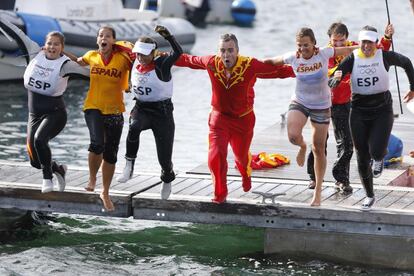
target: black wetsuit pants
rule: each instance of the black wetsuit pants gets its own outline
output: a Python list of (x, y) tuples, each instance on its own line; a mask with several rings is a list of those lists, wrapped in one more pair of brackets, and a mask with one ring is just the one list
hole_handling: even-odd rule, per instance
[(393, 124), (394, 119), (392, 107), (389, 106), (380, 110), (361, 110), (357, 108), (351, 108), (350, 119), (351, 132), (357, 157), (358, 169), (361, 181), (366, 191), (366, 195), (369, 197), (374, 197), (373, 184), (373, 176), (371, 166), (371, 159), (379, 161), (383, 159), (387, 152), (387, 147)]
[(161, 180), (165, 182), (171, 182), (175, 177), (173, 170), (172, 156), (175, 128), (175, 124), (173, 114), (173, 105), (170, 99), (157, 102), (146, 102), (136, 101), (136, 104), (131, 112), (129, 130), (127, 140), (126, 159), (135, 159), (139, 148), (140, 133), (145, 130), (151, 129), (154, 135), (159, 163), (162, 169)]
[(66, 124), (67, 120), (67, 114), (65, 109), (60, 109), (55, 111), (44, 114), (39, 114), (29, 113), (27, 136), (27, 148), (29, 155), (31, 165), (36, 168), (43, 170), (43, 179), (52, 179), (52, 175), (59, 165), (54, 161), (52, 162), (51, 150), (48, 143), (62, 131)]

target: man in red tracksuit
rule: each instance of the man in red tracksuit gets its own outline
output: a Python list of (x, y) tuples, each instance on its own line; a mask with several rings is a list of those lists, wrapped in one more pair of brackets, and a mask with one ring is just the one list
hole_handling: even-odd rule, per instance
[(207, 70), (212, 84), (212, 110), (209, 117), (209, 142), (208, 163), (215, 189), (213, 202), (222, 203), (226, 201), (227, 193), (227, 150), (229, 142), (234, 152), (236, 165), (242, 177), (243, 191), (248, 192), (251, 188), (251, 169), (250, 165), (251, 157), (249, 150), (253, 136), (253, 131), (255, 123), (255, 115), (253, 111), (254, 95), (253, 87), (257, 78), (283, 78), (295, 76), (290, 66), (276, 66), (263, 63), (254, 58), (239, 56), (238, 40), (234, 34), (223, 34), (219, 42), (219, 53), (215, 55), (203, 56), (182, 55), (175, 65), (195, 69), (202, 69)]

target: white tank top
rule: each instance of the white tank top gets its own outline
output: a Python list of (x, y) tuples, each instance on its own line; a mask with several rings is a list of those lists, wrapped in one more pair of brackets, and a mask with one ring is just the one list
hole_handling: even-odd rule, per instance
[(140, 101), (149, 102), (154, 102), (161, 101), (172, 98), (173, 88), (173, 83), (172, 79), (167, 82), (162, 81), (157, 77), (155, 69), (145, 73), (140, 73), (136, 68), (138, 64), (138, 60), (135, 60), (132, 70), (131, 75), (131, 79), (132, 89), (136, 99)]
[(375, 54), (371, 57), (364, 57), (360, 55), (359, 49), (353, 50), (354, 58), (354, 63), (351, 76), (351, 81), (352, 93), (358, 94), (369, 95), (381, 93), (389, 90), (389, 78), (388, 73), (385, 68), (383, 61), (383, 53), (381, 49), (377, 49)]
[(296, 78), (296, 85), (295, 92), (291, 99), (310, 109), (325, 109), (331, 107), (331, 93), (328, 84), (328, 59), (334, 55), (334, 49), (330, 47), (326, 48), (320, 48), (318, 54), (314, 55), (309, 59), (297, 58), (296, 52), (291, 52), (284, 55), (283, 58), (285, 64), (290, 64), (295, 72)]
[(33, 59), (29, 64), (26, 69), (24, 75), (24, 86), (29, 90), (43, 95), (50, 96), (61, 96), (67, 88), (68, 77), (61, 77), (60, 72), (61, 68), (65, 61), (70, 60), (68, 57), (64, 56), (54, 60), (50, 60), (46, 58), (44, 51), (40, 51)]

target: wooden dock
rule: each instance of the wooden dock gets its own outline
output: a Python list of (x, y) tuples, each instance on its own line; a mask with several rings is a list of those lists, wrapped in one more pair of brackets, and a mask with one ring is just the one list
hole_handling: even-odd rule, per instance
[[(386, 170), (380, 178), (375, 180), (376, 203), (371, 211), (365, 212), (359, 208), (366, 194), (358, 181), (355, 160), (352, 164), (351, 180), (354, 191), (351, 195), (342, 195), (336, 191), (330, 171), (335, 155), (334, 139), (330, 139), (328, 147), (328, 168), (322, 194), (322, 207), (312, 207), (308, 206), (314, 191), (307, 189), (308, 179), (305, 168), (299, 168), (295, 163), (274, 169), (254, 171), (252, 180), (252, 190), (265, 193), (285, 193), (276, 199), (275, 205), (270, 202), (262, 203), (262, 197), (254, 193), (244, 193), (241, 186), (241, 178), (233, 167), (230, 155), (228, 185), (229, 194), (227, 203), (218, 205), (211, 202), (213, 189), (211, 178), (205, 163), (189, 172), (178, 175), (172, 186), (173, 193), (169, 200), (161, 200), (159, 193), (161, 182), (158, 174), (136, 174), (129, 182), (121, 184), (114, 181), (111, 187), (111, 196), (117, 210), (108, 213), (102, 212), (102, 204), (99, 197), (100, 177), (95, 192), (86, 192), (84, 188), (88, 180), (88, 171), (81, 168), (68, 167), (66, 192), (40, 193), (42, 173), (27, 164), (0, 162), (0, 208), (18, 208), (24, 210), (31, 210), (119, 217), (132, 217), (136, 219), (222, 224), (231, 224), (266, 228), (264, 251), (270, 253), (305, 254), (314, 257), (402, 269), (414, 269), (414, 214), (414, 182), (408, 171), (414, 160), (408, 157), (404, 157), (404, 163)], [(282, 153), (294, 160), (297, 148), (288, 143), (284, 128), (277, 124), (255, 137), (251, 152), (256, 153), (263, 151)], [(411, 122), (396, 122), (393, 133), (403, 139), (405, 148), (414, 149), (414, 143), (408, 127)], [(305, 136), (309, 137), (309, 130), (305, 130)]]

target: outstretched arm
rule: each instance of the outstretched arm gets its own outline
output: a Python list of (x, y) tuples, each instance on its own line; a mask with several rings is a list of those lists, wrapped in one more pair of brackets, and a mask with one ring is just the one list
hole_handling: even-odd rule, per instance
[(263, 62), (268, 64), (277, 65), (284, 65), (285, 63), (283, 57), (284, 56), (277, 56), (273, 58), (264, 59)]
[(85, 79), (89, 79), (90, 73), (90, 72), (89, 68), (81, 66), (74, 61), (71, 60), (64, 63), (61, 69), (60, 74), (63, 77), (69, 76), (70, 77), (75, 77), (73, 76), (79, 77)]
[(407, 57), (401, 54), (394, 52), (383, 52), (384, 60), (384, 64), (389, 67), (391, 65), (393, 65), (401, 67), (404, 69), (409, 81), (410, 86), (410, 90), (408, 91), (404, 97), (404, 102), (407, 102), (411, 100), (414, 96), (414, 69), (411, 60)]
[(347, 56), (352, 53), (352, 51), (359, 48), (359, 46), (357, 45), (352, 45), (354, 46), (340, 47), (334, 47), (334, 56)]
[(75, 55), (69, 52), (63, 51), (64, 56), (65, 55), (73, 61), (77, 63), (78, 65), (83, 66), (87, 66), (88, 64), (84, 61), (82, 57), (78, 57)]
[(255, 69), (255, 73), (258, 78), (262, 78), (266, 79), (273, 78), (287, 78), (294, 77), (296, 76), (294, 72), (292, 67), (289, 65), (274, 65), (269, 62), (267, 63), (254, 59), (253, 58), (252, 65)]
[(187, 67), (193, 69), (199, 69), (206, 70), (210, 61), (210, 60), (214, 58), (214, 56), (195, 56), (187, 54), (182, 54), (176, 62), (175, 65), (181, 67)]

